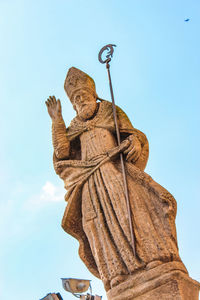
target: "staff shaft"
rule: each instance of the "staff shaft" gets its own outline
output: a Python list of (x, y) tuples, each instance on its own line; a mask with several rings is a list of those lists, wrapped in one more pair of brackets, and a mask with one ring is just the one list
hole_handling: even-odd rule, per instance
[[(130, 201), (129, 196), (127, 183), (127, 179), (124, 161), (122, 152), (121, 154), (120, 152), (120, 158), (122, 170), (123, 179), (125, 195), (127, 207), (129, 223), (131, 238), (131, 242), (133, 250), (134, 255), (136, 258), (135, 239), (133, 228), (131, 211), (130, 206)], [(106, 63), (106, 67), (108, 72), (109, 83), (111, 95), (113, 111), (114, 120), (116, 131), (117, 136), (117, 140), (118, 146), (119, 146), (121, 142), (120, 139), (120, 134), (117, 119), (116, 107), (115, 103), (113, 90), (112, 85), (110, 70), (109, 59)]]

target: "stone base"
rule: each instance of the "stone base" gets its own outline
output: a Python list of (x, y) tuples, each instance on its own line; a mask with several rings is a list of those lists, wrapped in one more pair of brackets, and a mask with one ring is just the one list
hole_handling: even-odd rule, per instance
[(108, 300), (199, 300), (199, 294), (200, 284), (196, 281), (192, 279), (188, 276), (187, 272), (182, 263), (174, 262), (169, 262), (161, 265), (150, 270), (144, 270), (135, 275), (131, 275), (128, 280), (111, 289), (107, 293)]

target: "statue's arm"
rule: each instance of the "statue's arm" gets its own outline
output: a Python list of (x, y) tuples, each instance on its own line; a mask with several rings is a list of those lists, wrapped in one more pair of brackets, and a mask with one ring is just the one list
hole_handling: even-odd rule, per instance
[(54, 96), (50, 96), (47, 100), (46, 103), (47, 109), (50, 116), (52, 120), (52, 141), (54, 149), (55, 154), (58, 159), (65, 159), (69, 157), (70, 151), (70, 143), (67, 138), (66, 133), (66, 128), (62, 115), (61, 104), (59, 98), (57, 101)]
[(120, 131), (122, 138), (124, 137), (130, 141), (128, 148), (124, 150), (124, 153), (127, 161), (134, 163), (136, 166), (143, 170), (144, 170), (145, 167), (148, 159), (149, 150), (148, 141), (144, 133), (135, 128), (134, 128), (129, 119), (123, 110), (119, 107), (117, 107), (117, 111), (119, 124)]

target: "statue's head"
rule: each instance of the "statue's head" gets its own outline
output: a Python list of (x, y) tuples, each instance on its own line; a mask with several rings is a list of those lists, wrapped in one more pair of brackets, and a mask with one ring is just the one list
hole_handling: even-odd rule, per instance
[(97, 106), (97, 102), (96, 102), (98, 97), (96, 93), (95, 83), (93, 79), (88, 75), (80, 70), (74, 67), (73, 67), (71, 68), (70, 68), (67, 74), (64, 85), (64, 88), (78, 116), (83, 119), (87, 119), (91, 118), (94, 114), (96, 110)]

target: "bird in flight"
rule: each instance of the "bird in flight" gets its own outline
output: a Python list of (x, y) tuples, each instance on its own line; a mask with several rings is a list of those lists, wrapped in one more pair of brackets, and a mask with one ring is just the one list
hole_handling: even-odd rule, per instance
[(191, 19), (188, 18), (183, 21), (187, 22)]

